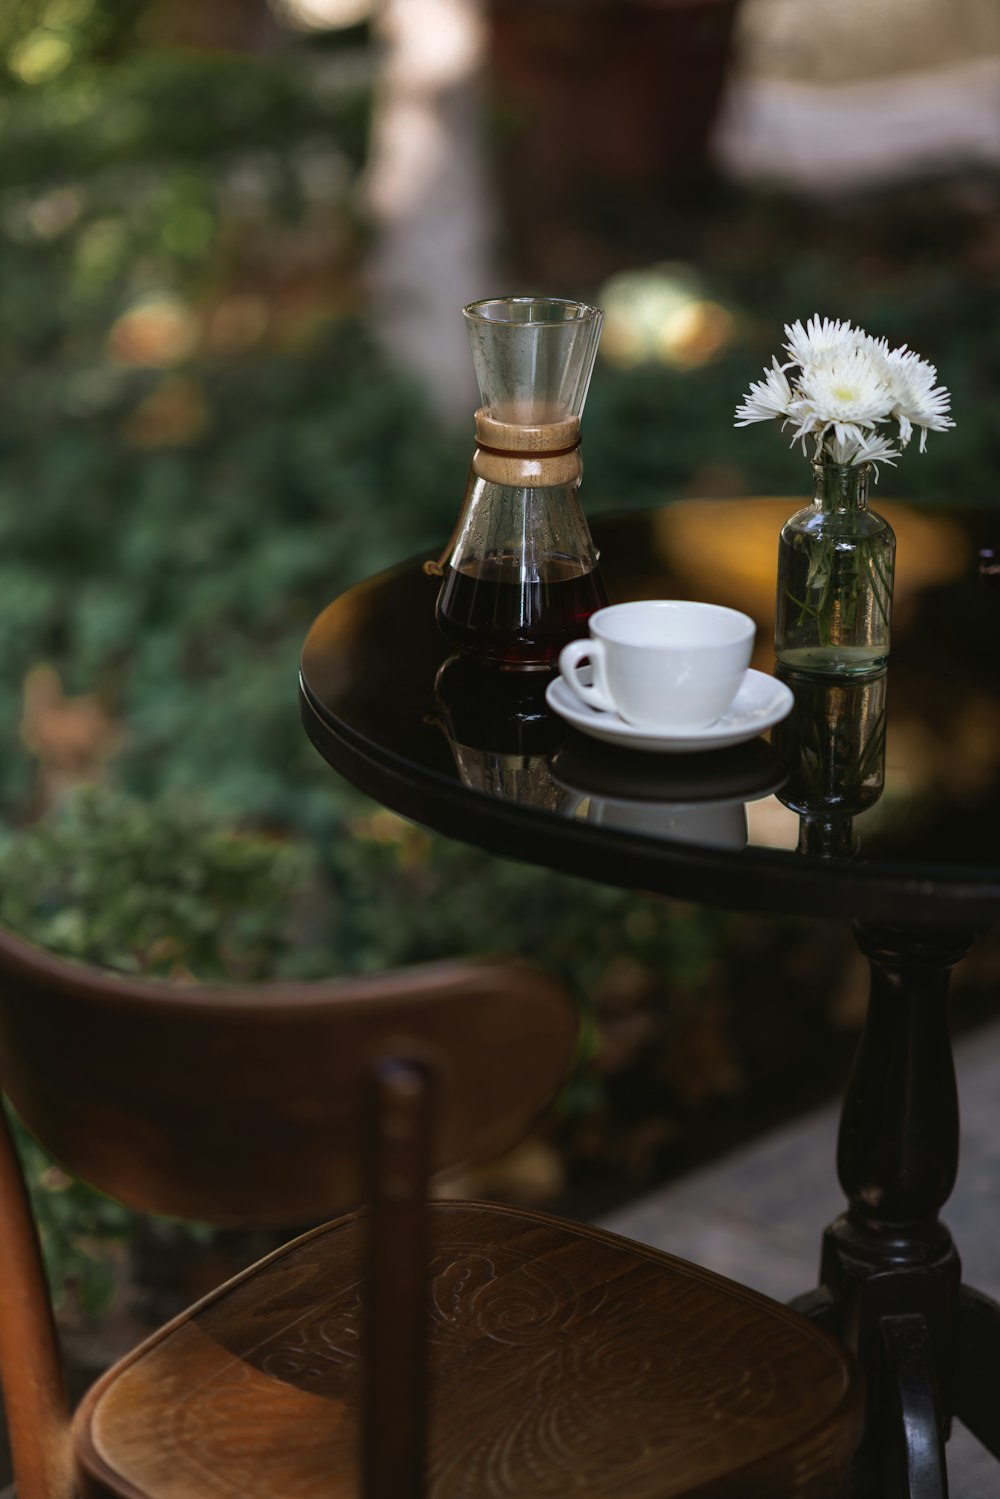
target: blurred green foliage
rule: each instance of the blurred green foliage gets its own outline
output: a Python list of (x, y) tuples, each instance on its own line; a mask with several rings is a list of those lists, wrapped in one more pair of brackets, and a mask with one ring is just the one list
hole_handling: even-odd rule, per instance
[(272, 975), (292, 940), (291, 907), (307, 876), (308, 848), (270, 835), (218, 824), (174, 795), (152, 803), (92, 786), (63, 799), (49, 816), (15, 833), (8, 832), (0, 846), (0, 917), (5, 925), (72, 959), (164, 979), (251, 982)]
[(85, 1313), (97, 1314), (106, 1307), (116, 1291), (117, 1279), (114, 1249), (128, 1238), (136, 1219), (129, 1209), (62, 1172), (12, 1112), (10, 1121), (27, 1181), (53, 1297), (58, 1307), (65, 1304), (70, 1295)]

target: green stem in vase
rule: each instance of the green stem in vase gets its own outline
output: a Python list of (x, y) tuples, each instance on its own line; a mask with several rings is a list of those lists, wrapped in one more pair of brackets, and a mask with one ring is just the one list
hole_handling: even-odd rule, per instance
[(783, 529), (779, 549), (779, 580), (776, 641), (778, 659), (799, 669), (826, 672), (869, 672), (882, 666), (888, 653), (894, 539), (891, 527), (867, 505), (868, 465), (815, 464), (813, 505), (793, 516)]

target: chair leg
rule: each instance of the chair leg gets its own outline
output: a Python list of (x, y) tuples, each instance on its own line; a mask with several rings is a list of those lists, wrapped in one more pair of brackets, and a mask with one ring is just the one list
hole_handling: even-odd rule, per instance
[(426, 1337), (427, 1207), (434, 1080), (423, 1064), (386, 1056), (375, 1061), (369, 1082), (366, 1158), (368, 1213), (364, 1331), (362, 1446), (362, 1499), (424, 1499), (426, 1485), (427, 1341)]
[(962, 1286), (959, 1300), (958, 1350), (956, 1364), (955, 1414), (989, 1451), (1000, 1458), (1000, 1304), (970, 1287)]

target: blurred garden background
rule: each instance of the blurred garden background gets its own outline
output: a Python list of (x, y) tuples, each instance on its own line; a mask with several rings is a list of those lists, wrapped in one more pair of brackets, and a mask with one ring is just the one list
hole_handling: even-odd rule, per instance
[[(640, 1187), (810, 1102), (842, 1074), (865, 992), (848, 937), (816, 923), (743, 917), (616, 892), (487, 857), (409, 826), (343, 786), (305, 741), (296, 712), (296, 659), (310, 620), (343, 587), (420, 549), (439, 552), (462, 497), (476, 402), (460, 307), (473, 297), (511, 291), (580, 296), (607, 308), (603, 346), (584, 421), (589, 513), (692, 496), (800, 495), (804, 464), (767, 430), (733, 431), (733, 407), (780, 343), (782, 323), (816, 313), (849, 318), (932, 359), (952, 393), (957, 429), (881, 482), (885, 494), (995, 506), (1000, 465), (1000, 15), (980, 0), (798, 6), (773, 0), (7, 0), (0, 20), (0, 918), (63, 954), (176, 979), (318, 977), (462, 953), (523, 952), (562, 973), (581, 997), (581, 1065), (553, 1120), (480, 1190), (572, 1205)], [(101, 1304), (118, 1274), (117, 1245), (150, 1228), (70, 1182), (26, 1141), (55, 1284), (71, 1314)], [(969, 972), (955, 1005), (959, 1018), (980, 1014), (987, 978)]]

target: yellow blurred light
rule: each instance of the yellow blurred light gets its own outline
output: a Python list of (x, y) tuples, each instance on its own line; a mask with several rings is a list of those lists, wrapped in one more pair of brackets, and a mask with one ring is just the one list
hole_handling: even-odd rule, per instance
[(270, 0), (271, 9), (278, 19), (298, 29), (307, 31), (340, 29), (361, 23), (369, 18), (373, 9), (373, 0)]
[(734, 321), (730, 313), (718, 303), (706, 300), (688, 303), (668, 320), (661, 331), (659, 342), (659, 356), (662, 361), (678, 368), (693, 368), (708, 362), (724, 349), (731, 340), (734, 329)]
[(109, 354), (120, 363), (150, 368), (168, 368), (183, 362), (193, 351), (198, 341), (198, 326), (187, 306), (179, 299), (167, 294), (160, 294), (144, 300), (121, 315), (113, 325), (108, 340)]
[(60, 74), (72, 60), (73, 50), (69, 40), (43, 27), (32, 31), (16, 46), (11, 55), (9, 64), (12, 71), (25, 83), (32, 85), (44, 83)]
[(735, 324), (731, 315), (723, 306), (707, 298), (695, 271), (683, 265), (665, 264), (646, 269), (626, 272), (612, 278), (601, 291), (599, 299), (606, 312), (601, 351), (610, 361), (626, 368), (647, 361), (658, 361), (679, 368), (692, 368), (711, 359), (730, 342)]

